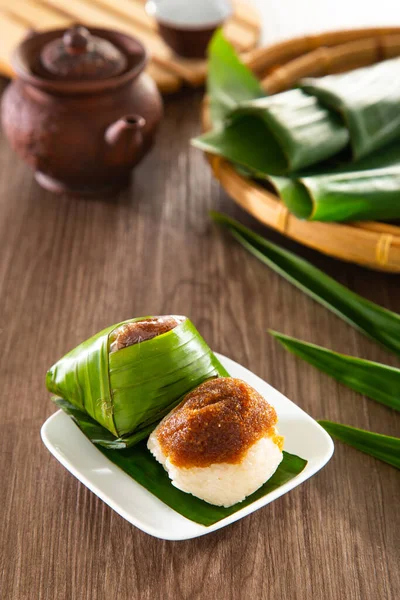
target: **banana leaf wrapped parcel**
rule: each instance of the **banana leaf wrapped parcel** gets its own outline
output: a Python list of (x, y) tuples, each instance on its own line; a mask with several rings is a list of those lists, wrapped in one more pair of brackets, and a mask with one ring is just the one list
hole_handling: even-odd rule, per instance
[(229, 375), (188, 318), (179, 316), (162, 316), (130, 319), (105, 329), (76, 347), (57, 362), (47, 373), (46, 384), (49, 391), (56, 395), (55, 402), (74, 418), (74, 412), (89, 415), (85, 421), (87, 432), (96, 431), (96, 436), (88, 435), (92, 440), (106, 447), (125, 448), (148, 436), (159, 420), (173, 408), (185, 394), (209, 378)]

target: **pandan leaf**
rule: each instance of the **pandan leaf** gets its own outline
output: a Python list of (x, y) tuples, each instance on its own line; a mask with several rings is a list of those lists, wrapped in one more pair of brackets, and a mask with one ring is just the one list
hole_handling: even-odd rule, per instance
[(383, 308), (353, 292), (330, 277), (307, 261), (256, 234), (238, 222), (221, 213), (212, 212), (211, 216), (214, 221), (222, 225), (249, 251), (260, 260), (304, 292), (372, 339), (379, 343), (400, 356), (400, 315)]
[(380, 434), (325, 420), (320, 420), (319, 423), (331, 436), (361, 451), (393, 466), (400, 470), (400, 438), (393, 437)]
[(288, 350), (294, 354), (348, 387), (393, 409), (400, 411), (400, 369), (382, 364), (337, 353), (322, 347), (302, 341), (274, 331), (269, 332)]

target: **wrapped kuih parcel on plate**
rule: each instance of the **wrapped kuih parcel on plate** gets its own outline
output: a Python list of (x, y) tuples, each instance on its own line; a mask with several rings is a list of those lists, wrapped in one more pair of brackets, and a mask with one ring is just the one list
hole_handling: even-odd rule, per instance
[(85, 434), (109, 459), (171, 507), (192, 519), (208, 524), (227, 515), (222, 512), (209, 514), (209, 510), (179, 496), (183, 491), (207, 502), (233, 511), (249, 496), (256, 492), (261, 496), (292, 478), (304, 468), (305, 461), (283, 451), (283, 438), (277, 431), (277, 413), (267, 400), (244, 381), (231, 377), (187, 317), (169, 315), (131, 319), (107, 328), (70, 351), (48, 371), (46, 381), (49, 391), (56, 395), (55, 401), (76, 423)]
[(56, 363), (47, 373), (46, 384), (49, 391), (67, 401), (71, 407), (70, 414), (74, 416), (73, 408), (87, 414), (105, 429), (104, 442), (93, 440), (107, 447), (128, 447), (147, 436), (161, 418), (188, 392), (208, 378), (228, 374), (189, 319), (179, 316), (162, 316), (131, 319), (105, 329), (79, 345)]

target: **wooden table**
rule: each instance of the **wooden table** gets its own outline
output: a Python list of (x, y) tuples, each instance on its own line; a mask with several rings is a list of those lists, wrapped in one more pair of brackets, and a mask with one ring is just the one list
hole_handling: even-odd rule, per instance
[(214, 349), (228, 355), (271, 383), (316, 418), (327, 418), (393, 435), (399, 435), (400, 418), (394, 412), (348, 390), (283, 351), (266, 332), (268, 327), (345, 352), (396, 365), (396, 360), (265, 267), (209, 222), (208, 211), (212, 208), (229, 213), (287, 247), (293, 248), (349, 287), (392, 310), (400, 311), (399, 278), (340, 263), (302, 248), (256, 224), (221, 192), (200, 152), (187, 146), (188, 139), (197, 133), (201, 93), (187, 92), (168, 100), (156, 149), (136, 171), (133, 185), (113, 202), (56, 197), (38, 188), (29, 169), (12, 154), (3, 135), (0, 139), (0, 328), (2, 348), (0, 370), (2, 396), (0, 407), (0, 597), (5, 600), (173, 600), (185, 599), (392, 600), (400, 595), (399, 546), (399, 473), (394, 469), (338, 443), (333, 459), (323, 471), (284, 497), (232, 526), (197, 540), (173, 543), (154, 539), (131, 526), (92, 494), (53, 459), (41, 443), (39, 432), (43, 422), (54, 410), (44, 386), (45, 370), (71, 347), (108, 324), (141, 314), (178, 313), (189, 315)]

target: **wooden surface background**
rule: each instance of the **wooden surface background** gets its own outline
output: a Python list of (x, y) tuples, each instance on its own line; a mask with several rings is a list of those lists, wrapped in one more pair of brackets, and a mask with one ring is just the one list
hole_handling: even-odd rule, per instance
[(132, 186), (113, 202), (97, 199), (90, 201), (53, 196), (37, 187), (30, 171), (11, 151), (3, 135), (0, 139), (0, 366), (0, 596), (2, 600), (190, 600), (194, 599), (355, 600), (393, 600), (400, 595), (399, 551), (400, 547), (399, 474), (395, 469), (338, 443), (332, 462), (312, 479), (263, 509), (221, 531), (188, 542), (167, 542), (154, 539), (133, 527), (106, 506), (57, 463), (41, 443), (39, 431), (44, 421), (54, 410), (44, 386), (45, 369), (69, 349), (104, 326), (132, 316), (153, 313), (188, 314), (213, 348), (233, 358), (264, 378), (316, 418), (327, 418), (393, 435), (400, 435), (400, 418), (394, 412), (348, 390), (283, 351), (266, 332), (268, 327), (344, 352), (395, 365), (398, 361), (274, 274), (209, 222), (208, 211), (212, 208), (229, 213), (287, 247), (293, 248), (355, 291), (393, 310), (400, 311), (399, 278), (331, 260), (302, 248), (257, 225), (220, 190), (200, 152), (188, 147), (188, 139), (199, 131), (200, 92), (188, 92), (167, 100), (166, 115), (154, 152), (137, 168)]

